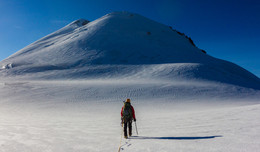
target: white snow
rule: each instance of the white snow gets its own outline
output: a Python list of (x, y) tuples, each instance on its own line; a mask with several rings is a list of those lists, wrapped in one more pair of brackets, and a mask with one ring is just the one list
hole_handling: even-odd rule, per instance
[[(260, 128), (259, 116), (260, 112), (259, 97), (260, 91), (256, 91), (240, 90), (241, 95), (236, 97), (233, 90), (226, 92), (227, 88), (218, 84), (214, 84), (215, 94), (213, 90), (206, 91), (207, 86), (213, 86), (205, 83), (182, 82), (171, 84), (164, 84), (157, 82), (141, 82), (113, 80), (94, 80), (92, 81), (34, 81), (2, 82), (0, 86), (1, 103), (0, 128), (0, 141), (1, 151), (5, 152), (52, 151), (50, 152), (93, 151), (118, 151), (121, 136), (120, 115), (122, 101), (129, 97), (132, 99), (132, 105), (135, 106), (139, 136), (136, 135), (134, 125), (133, 126), (134, 137), (122, 141), (121, 151), (129, 151), (133, 152), (140, 151), (168, 151), (166, 152), (175, 151), (225, 151), (229, 152), (246, 151), (257, 151), (260, 147), (260, 138), (259, 134)], [(181, 96), (190, 92), (192, 93), (190, 97)], [(226, 88), (221, 91), (221, 87)], [(247, 98), (242, 97), (247, 94)], [(233, 89), (231, 85), (229, 89)], [(208, 95), (212, 95), (211, 99)], [(233, 100), (229, 99), (233, 96)]]
[(122, 130), (120, 123), (120, 112), (123, 100), (130, 98), (136, 111), (138, 131), (140, 135), (136, 135), (134, 123), (133, 128), (134, 136), (128, 139), (122, 139), (121, 152), (142, 152), (147, 151), (154, 152), (191, 151), (206, 152), (210, 151), (229, 152), (249, 151), (255, 152), (260, 150), (260, 101), (260, 79), (242, 68), (232, 63), (209, 56), (193, 45), (188, 38), (167, 26), (158, 23), (136, 14), (125, 12), (115, 12), (104, 16), (92, 22), (82, 19), (78, 20), (22, 49), (8, 58), (0, 62), (1, 67), (0, 74), (0, 152), (83, 152), (118, 151)]

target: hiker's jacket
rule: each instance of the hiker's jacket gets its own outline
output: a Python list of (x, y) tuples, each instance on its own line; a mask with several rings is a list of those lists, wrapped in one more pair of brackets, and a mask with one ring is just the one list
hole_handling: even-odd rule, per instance
[[(133, 119), (137, 119), (135, 117), (135, 112), (133, 106), (131, 104), (131, 107)], [(121, 110), (121, 117), (123, 117), (123, 115), (124, 105)]]

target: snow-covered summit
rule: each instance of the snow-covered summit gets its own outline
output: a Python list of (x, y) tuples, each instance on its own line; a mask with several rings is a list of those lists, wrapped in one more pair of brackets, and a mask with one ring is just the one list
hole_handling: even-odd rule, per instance
[[(68, 62), (74, 62), (77, 60), (84, 60), (84, 63), (89, 64), (146, 64), (184, 62), (201, 62), (203, 57), (203, 61), (207, 60), (206, 55), (197, 48), (193, 46), (185, 36), (179, 34), (168, 26), (155, 22), (140, 15), (126, 12), (115, 12), (106, 15), (90, 23), (83, 19), (78, 20), (73, 22), (61, 29), (41, 39), (21, 50), (9, 58), (16, 57), (15, 64), (21, 64), (18, 62), (24, 62), (25, 59), (28, 64), (34, 64), (38, 62), (38, 64), (49, 64), (51, 60), (51, 64), (63, 64)], [(32, 55), (38, 58), (37, 60), (31, 57)]]
[(126, 77), (134, 79), (164, 79), (168, 80), (177, 79), (191, 79), (211, 81), (232, 84), (260, 89), (260, 80), (255, 76), (246, 70), (232, 63), (215, 58), (208, 55), (196, 46), (190, 38), (168, 26), (162, 24), (137, 14), (128, 12), (113, 12), (91, 22), (83, 19), (77, 20), (22, 49), (1, 62), (0, 63), (2, 70), (0, 70), (0, 75), (5, 76), (23, 76), (52, 79), (63, 78), (82, 78), (86, 79), (91, 78), (111, 78)]

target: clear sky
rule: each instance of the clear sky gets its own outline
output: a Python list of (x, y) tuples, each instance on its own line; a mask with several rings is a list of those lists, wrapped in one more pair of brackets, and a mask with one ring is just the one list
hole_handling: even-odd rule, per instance
[(44, 36), (53, 32), (75, 20), (82, 18), (92, 21), (108, 13), (115, 11), (128, 11), (140, 14), (144, 16), (164, 24), (171, 26), (179, 31), (184, 33), (193, 39), (196, 45), (200, 48), (206, 50), (209, 55), (222, 59), (230, 61), (239, 65), (260, 77), (260, 0), (0, 0), (0, 60), (2, 60), (26, 46)]

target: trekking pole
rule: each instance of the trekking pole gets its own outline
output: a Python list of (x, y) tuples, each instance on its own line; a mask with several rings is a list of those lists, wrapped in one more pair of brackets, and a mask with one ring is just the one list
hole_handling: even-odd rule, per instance
[(136, 122), (135, 120), (135, 125), (137, 136), (138, 134)]

